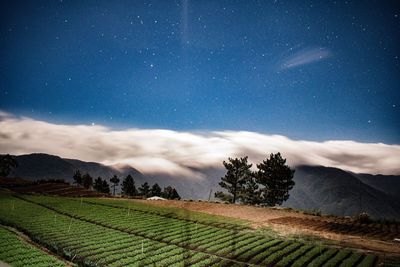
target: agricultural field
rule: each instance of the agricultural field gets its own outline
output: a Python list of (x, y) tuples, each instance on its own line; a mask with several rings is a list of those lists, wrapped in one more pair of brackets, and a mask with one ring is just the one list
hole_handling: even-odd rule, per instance
[[(377, 255), (302, 241), (288, 240), (267, 235), (254, 230), (243, 221), (179, 209), (168, 209), (130, 201), (95, 198), (73, 198), (15, 194), (10, 192), (0, 191), (0, 225), (11, 227), (23, 233), (40, 246), (44, 247), (68, 261), (81, 266), (376, 266), (381, 258)], [(12, 251), (15, 245), (4, 245), (1, 251)], [(6, 258), (0, 258), (3, 261), (18, 266)], [(25, 255), (24, 251), (18, 255)], [(29, 249), (25, 254), (29, 255)]]
[(0, 226), (0, 261), (6, 262), (13, 266), (66, 266), (65, 262), (62, 261), (53, 256), (46, 253), (40, 249), (28, 243), (23, 240), (15, 233), (11, 230), (3, 226)]
[(287, 217), (270, 220), (271, 223), (274, 223), (290, 225), (295, 225), (301, 227), (307, 228), (318, 231), (327, 231), (335, 233), (356, 235), (379, 239), (380, 240), (386, 240), (390, 241), (400, 236), (400, 224), (397, 222), (372, 222), (367, 224), (354, 221), (354, 220), (346, 218), (338, 217), (326, 219), (323, 217), (309, 218), (305, 218), (293, 217), (289, 216)]

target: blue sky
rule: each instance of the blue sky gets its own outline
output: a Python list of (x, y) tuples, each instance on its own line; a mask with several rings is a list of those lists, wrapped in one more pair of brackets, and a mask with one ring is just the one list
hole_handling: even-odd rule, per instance
[(2, 1), (0, 11), (0, 110), (16, 115), (21, 115), (54, 123), (77, 124), (99, 124), (117, 128), (160, 128), (181, 131), (244, 130), (272, 134), (281, 134), (295, 139), (324, 140), (341, 139), (396, 144), (400, 143), (400, 85), (399, 64), (400, 10), (394, 1), (236, 1), (86, 1), (65, 1)]

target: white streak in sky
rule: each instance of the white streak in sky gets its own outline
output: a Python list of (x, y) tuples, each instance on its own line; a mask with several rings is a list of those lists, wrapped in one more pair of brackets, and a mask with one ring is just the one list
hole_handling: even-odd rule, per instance
[(312, 63), (323, 60), (331, 56), (332, 54), (330, 50), (326, 48), (320, 47), (316, 48), (307, 48), (300, 51), (288, 57), (282, 61), (281, 65), (281, 69), (287, 69), (296, 67)]
[(24, 117), (17, 117), (0, 111), (0, 153), (21, 154), (40, 152), (88, 161), (95, 161), (110, 165), (119, 163), (131, 165), (144, 173), (164, 173), (175, 174), (194, 179), (203, 177), (197, 172), (193, 171), (197, 168), (222, 167), (222, 161), (230, 157), (236, 157), (248, 155), (251, 162), (259, 162), (271, 153), (281, 152), (290, 165), (307, 164), (336, 167), (354, 172), (392, 174), (400, 174), (400, 145), (391, 145), (380, 143), (364, 143), (353, 141), (328, 141), (324, 142), (293, 140), (284, 136), (263, 134), (245, 131), (213, 131), (202, 133), (186, 132), (156, 129), (133, 129), (117, 130), (97, 125), (68, 125), (56, 124)]

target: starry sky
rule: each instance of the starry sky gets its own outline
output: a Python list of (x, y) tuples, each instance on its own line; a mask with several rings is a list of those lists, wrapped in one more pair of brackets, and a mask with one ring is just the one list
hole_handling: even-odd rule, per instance
[(60, 124), (104, 125), (115, 128), (169, 129), (178, 131), (241, 130), (283, 135), (295, 139), (322, 141), (327, 140), (352, 140), (366, 142), (400, 143), (400, 4), (393, 1), (223, 1), (198, 0), (166, 1), (64, 1), (2, 1), (0, 11), (0, 111)]

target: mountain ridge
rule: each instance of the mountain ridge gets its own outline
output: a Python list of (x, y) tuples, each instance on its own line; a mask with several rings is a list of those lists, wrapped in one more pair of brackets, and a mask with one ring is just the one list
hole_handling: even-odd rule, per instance
[[(297, 165), (295, 171), (294, 180), (296, 184), (290, 192), (290, 198), (282, 205), (303, 210), (318, 210), (322, 213), (344, 216), (350, 216), (362, 212), (367, 212), (372, 218), (389, 219), (400, 219), (400, 197), (400, 176), (388, 175), (358, 174), (332, 167), (304, 165)], [(214, 200), (215, 191), (220, 190), (218, 183), (226, 171), (222, 168), (213, 168), (195, 169), (204, 176), (204, 179), (189, 179), (183, 176), (159, 173), (155, 174), (144, 174), (134, 168), (127, 165), (121, 165), (107, 166), (100, 163), (83, 161), (75, 159), (62, 158), (58, 156), (38, 153), (24, 155), (16, 156), (19, 166), (10, 173), (9, 177), (18, 177), (32, 180), (43, 179), (63, 179), (69, 182), (73, 182), (72, 177), (74, 172), (78, 169), (83, 173), (88, 173), (95, 178), (99, 176), (108, 180), (115, 174), (121, 178), (129, 174), (133, 175), (137, 186), (146, 181), (151, 184), (158, 183), (161, 187), (169, 185), (175, 187), (183, 198), (190, 199), (209, 199)]]

